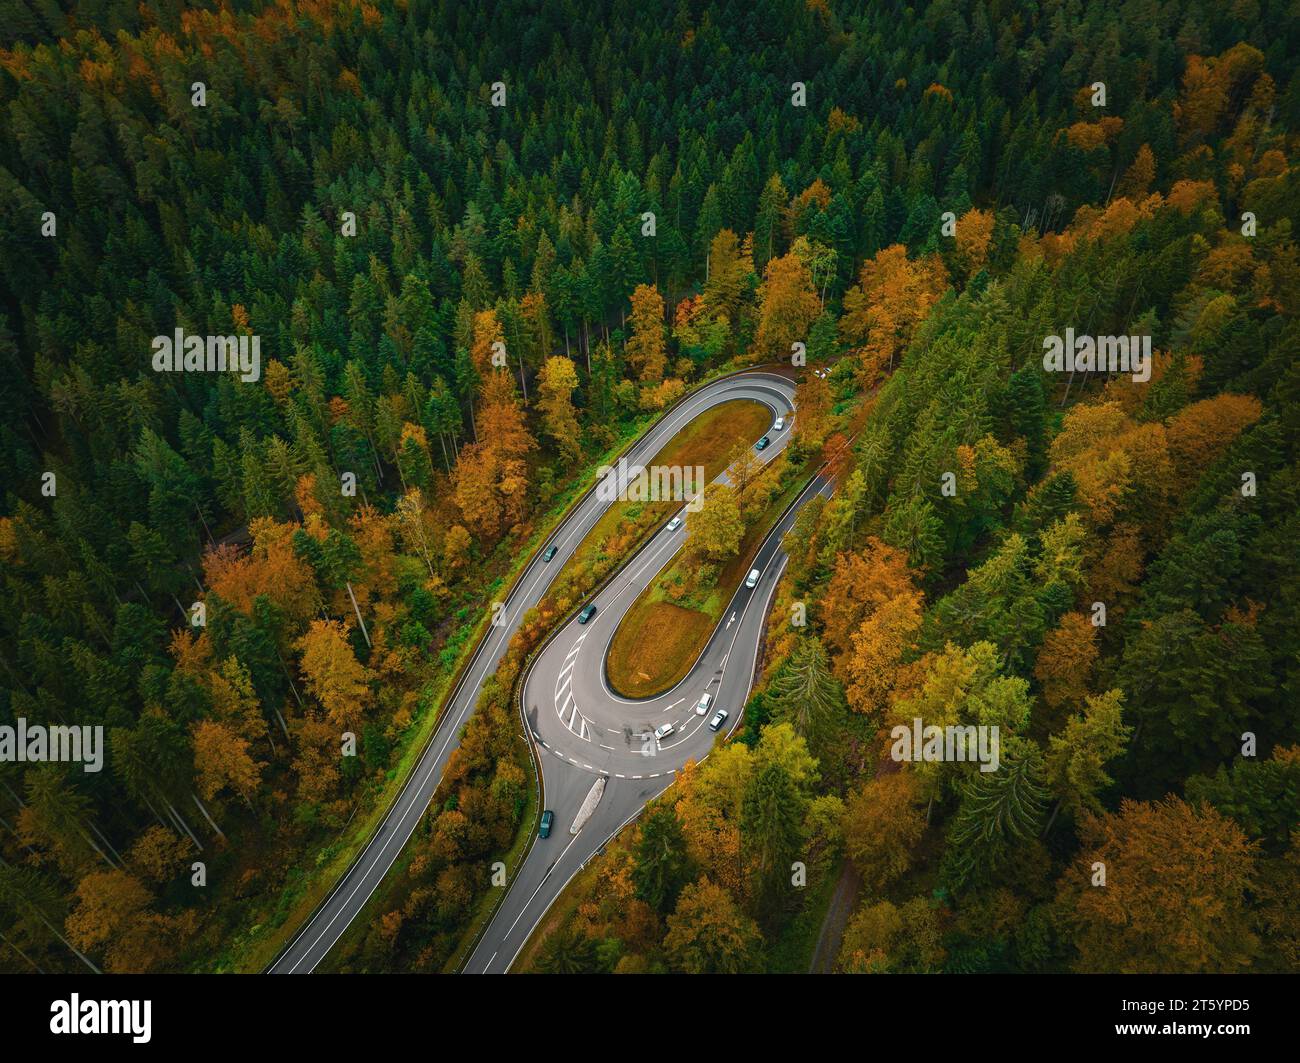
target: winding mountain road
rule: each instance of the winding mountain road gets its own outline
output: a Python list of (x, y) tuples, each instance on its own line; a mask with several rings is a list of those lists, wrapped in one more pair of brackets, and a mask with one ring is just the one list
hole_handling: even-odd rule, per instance
[[(604, 652), (622, 614), (681, 545), (688, 528), (670, 532), (664, 527), (596, 598), (597, 616), (585, 627), (570, 621), (535, 660), (525, 680), (524, 703), (543, 767), (545, 802), (555, 813), (555, 828), (549, 839), (536, 839), (497, 913), (466, 964), (466, 971), (504, 971), (566, 881), (617, 829), (666, 786), (687, 758), (703, 759), (716, 737), (691, 710), (706, 687), (715, 694), (714, 705), (731, 713), (723, 733), (736, 725), (750, 685), (765, 609), (750, 607), (770, 601), (783, 560), (779, 537), (796, 516), (796, 505), (762, 544), (755, 565), (764, 571), (757, 588), (740, 588), (698, 663), (670, 695), (636, 703), (615, 697), (604, 685)], [(490, 629), (444, 709), (445, 714), (376, 833), (315, 913), (270, 966), (270, 973), (309, 973), (321, 962), (374, 893), (414, 831), (435, 790), (486, 678), (494, 672), (525, 612), (538, 602), (610, 503), (591, 490), (579, 501), (521, 574), (504, 604), (501, 624)], [(686, 397), (633, 444), (615, 474), (621, 498), (627, 483), (691, 420), (718, 403), (748, 399), (765, 403), (775, 418), (793, 412), (794, 380), (774, 373), (755, 370), (718, 379)], [(602, 798), (576, 837), (568, 833), (578, 809), (601, 773), (608, 779)], [(660, 743), (635, 737), (671, 719), (677, 732)], [(789, 424), (758, 457), (768, 461), (789, 441)], [(575, 709), (564, 713), (561, 671), (570, 676)], [(558, 549), (549, 563), (541, 561), (542, 549), (552, 544)], [(811, 490), (829, 490), (819, 480)]]

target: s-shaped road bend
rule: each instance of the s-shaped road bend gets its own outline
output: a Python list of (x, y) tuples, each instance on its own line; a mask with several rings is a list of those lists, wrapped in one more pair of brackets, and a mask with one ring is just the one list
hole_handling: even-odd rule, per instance
[[(543, 769), (546, 804), (555, 812), (555, 828), (548, 839), (535, 839), (506, 896), (464, 968), (468, 972), (506, 971), (531, 931), (574, 872), (651, 798), (665, 788), (685, 761), (706, 756), (715, 736), (692, 710), (706, 688), (730, 715), (723, 733), (735, 726), (748, 691), (766, 609), (784, 561), (779, 539), (798, 511), (795, 505), (764, 542), (754, 563), (764, 573), (756, 589), (740, 588), (695, 668), (667, 696), (630, 702), (613, 694), (605, 684), (604, 654), (621, 616), (681, 545), (688, 528), (662, 529), (596, 597), (597, 614), (586, 627), (571, 619), (535, 659), (524, 680), (524, 706)], [(541, 549), (516, 582), (502, 610), (503, 623), (491, 628), (445, 708), (445, 716), (374, 836), (307, 923), (271, 965), (270, 973), (308, 973), (315, 969), (361, 911), (397, 859), (429, 803), (486, 678), (494, 672), (525, 612), (544, 598), (549, 586), (610, 504), (593, 490), (583, 497), (544, 545), (558, 548), (550, 563), (541, 561)], [(758, 371), (720, 378), (688, 397), (632, 444), (617, 471), (619, 493), (682, 427), (714, 405), (740, 399), (758, 400), (788, 423), (759, 457), (768, 460), (787, 443), (795, 382), (784, 376)], [(606, 776), (606, 792), (576, 837), (568, 831), (595, 778)], [(671, 720), (677, 731), (660, 742), (638, 737)], [(818, 480), (800, 501), (829, 486)]]

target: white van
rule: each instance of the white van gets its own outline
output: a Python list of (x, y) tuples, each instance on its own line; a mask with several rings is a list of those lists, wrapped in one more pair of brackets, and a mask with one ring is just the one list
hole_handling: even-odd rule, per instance
[(702, 695), (695, 708), (695, 714), (699, 716), (703, 716), (707, 713), (712, 701), (712, 694), (707, 692)]
[(759, 581), (761, 573), (759, 568), (751, 569), (745, 581), (745, 586), (751, 589), (756, 587)]

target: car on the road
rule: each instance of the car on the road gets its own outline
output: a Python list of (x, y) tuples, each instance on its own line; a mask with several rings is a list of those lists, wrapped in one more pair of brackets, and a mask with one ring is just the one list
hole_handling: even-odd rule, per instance
[(719, 709), (710, 721), (708, 725), (709, 729), (715, 732), (719, 730), (728, 717), (728, 712), (723, 709)]
[(701, 716), (705, 716), (712, 702), (712, 693), (705, 692), (700, 698), (695, 708), (696, 715)]
[(670, 723), (666, 723), (656, 728), (654, 734), (656, 741), (660, 741), (664, 738), (674, 733), (675, 729), (674, 725)]
[(782, 431), (785, 426), (785, 419), (783, 416), (777, 418), (773, 425), (773, 431), (778, 432)]
[(668, 532), (675, 532), (682, 524), (682, 518), (679, 516), (675, 516), (668, 522), (667, 527)]
[(766, 435), (755, 443), (755, 451), (763, 451), (770, 443), (770, 437)]
[(553, 811), (548, 809), (543, 811), (540, 821), (538, 834), (541, 839), (549, 837), (553, 825), (554, 815)]
[(750, 570), (745, 582), (745, 587), (752, 589), (756, 587), (759, 581), (761, 574), (761, 569), (755, 568)]
[(558, 549), (556, 545), (550, 545), (543, 554), (543, 560), (545, 563), (549, 563), (555, 555)]
[(595, 604), (589, 604), (582, 609), (577, 618), (578, 624), (585, 624), (597, 613), (597, 608)]

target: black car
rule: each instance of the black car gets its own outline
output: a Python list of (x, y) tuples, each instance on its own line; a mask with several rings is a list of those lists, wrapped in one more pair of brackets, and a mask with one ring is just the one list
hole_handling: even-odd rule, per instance
[(550, 545), (543, 554), (542, 560), (545, 562), (549, 562), (555, 555), (558, 549), (556, 545)]

